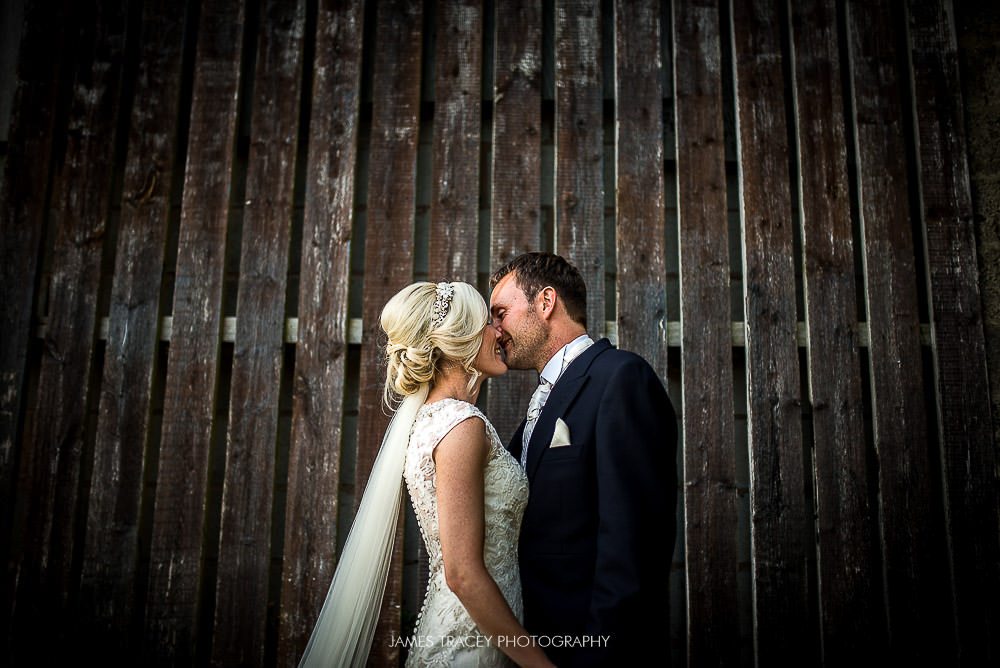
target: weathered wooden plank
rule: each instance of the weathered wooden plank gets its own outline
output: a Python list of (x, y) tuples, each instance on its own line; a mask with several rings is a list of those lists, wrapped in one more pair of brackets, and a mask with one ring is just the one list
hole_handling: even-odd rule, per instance
[(744, 254), (744, 306), (746, 317), (746, 340), (750, 466), (751, 549), (754, 586), (754, 627), (757, 664), (813, 664), (817, 662), (808, 597), (807, 542), (810, 533), (806, 522), (800, 404), (800, 383), (796, 335), (793, 228), (784, 81), (780, 23), (774, 19), (784, 14), (775, 0), (734, 2), (732, 15), (742, 208), (741, 217)]
[(136, 602), (141, 494), (145, 475), (152, 385), (158, 343), (160, 289), (168, 223), (175, 158), (186, 9), (171, 0), (147, 0), (143, 9), (141, 48), (130, 126), (103, 373), (81, 576), (80, 616), (87, 625), (86, 640), (111, 655), (128, 655), (139, 646), (132, 628)]
[[(541, 246), (540, 203), (541, 159), (541, 72), (542, 12), (539, 4), (528, 0), (514, 0), (496, 5), (495, 14), (491, 214), (490, 269), (495, 269), (524, 252), (539, 250)], [(514, 371), (489, 381), (487, 412), (502, 439), (508, 440), (525, 416), (528, 400), (537, 384), (537, 373)]]
[(740, 637), (737, 574), (739, 564), (737, 516), (736, 449), (719, 445), (734, 443), (733, 366), (730, 325), (730, 275), (719, 9), (716, 0), (678, 0), (673, 9), (674, 72), (681, 297), (684, 460), (685, 561), (687, 582), (687, 655), (689, 666), (727, 666), (739, 664)]
[(435, 102), (433, 137), (433, 172), (430, 233), (429, 238), (429, 273), (431, 280), (460, 280), (476, 285), (479, 216), (482, 37), (482, 0), (464, 0), (460, 2), (439, 3), (436, 9)]
[(865, 262), (865, 298), (871, 337), (870, 345), (873, 430), (878, 461), (882, 561), (891, 655), (898, 661), (927, 662), (949, 642), (940, 636), (951, 626), (945, 610), (933, 610), (934, 591), (943, 580), (934, 574), (930, 497), (927, 424), (925, 413), (913, 242), (906, 165), (902, 156), (906, 155), (895, 33), (890, 0), (847, 3), (847, 24), (853, 91), (858, 191)]
[(557, 0), (555, 10), (556, 79), (555, 84), (555, 252), (565, 257), (579, 269), (587, 286), (587, 320), (589, 333), (596, 337), (604, 336), (605, 310), (605, 271), (603, 163), (603, 116), (600, 0)]
[(946, 521), (948, 528), (959, 656), (963, 666), (990, 665), (1000, 661), (1000, 602), (997, 489), (996, 484), (996, 451), (993, 443), (975, 235), (952, 3), (946, 2), (916, 2), (908, 1), (913, 90), (920, 171), (920, 201), (930, 285), (938, 416), (944, 471)]
[(859, 357), (854, 331), (857, 312), (850, 198), (847, 173), (847, 147), (838, 45), (836, 3), (832, 0), (805, 0), (789, 4), (792, 12), (792, 46), (794, 50), (796, 111), (806, 321), (808, 328), (808, 388), (812, 411), (816, 500), (818, 520), (818, 564), (821, 642), (824, 662), (833, 665), (843, 664), (868, 651), (880, 657), (886, 643), (878, 584), (877, 518), (869, 496)]
[(277, 665), (288, 667), (297, 665), (332, 579), (336, 560), (340, 450), (343, 431), (343, 401), (348, 338), (348, 293), (358, 131), (363, 13), (361, 3), (344, 0), (323, 0), (317, 10), (305, 194), (298, 309), (298, 327), (293, 388), (292, 436), (290, 445)]
[(0, 384), (0, 555), (0, 561), (4, 566), (3, 609), (0, 613), (0, 629), (5, 630), (14, 601), (13, 585), (8, 576), (16, 574), (17, 555), (8, 555), (15, 502), (15, 487), (20, 447), (30, 453), (36, 444), (29, 442), (21, 444), (21, 426), (26, 358), (35, 308), (39, 252), (44, 238), (46, 205), (59, 89), (65, 79), (72, 74), (72, 62), (51, 45), (55, 43), (63, 44), (65, 52), (74, 53), (77, 38), (72, 29), (81, 24), (74, 11), (82, 12), (82, 4), (65, 1), (55, 5), (39, 2), (31, 4), (25, 11), (25, 28), (20, 47), (19, 66), (2, 187), (0, 191)]
[[(58, 637), (70, 631), (63, 616), (72, 605), (76, 584), (71, 582), (73, 561), (78, 551), (76, 519), (84, 440), (83, 428), (89, 401), (89, 382), (96, 337), (96, 304), (109, 207), (128, 9), (127, 3), (98, 2), (86, 8), (92, 21), (79, 55), (67, 130), (65, 155), (56, 172), (50, 211), (55, 231), (49, 299), (49, 315), (39, 372), (38, 396), (27, 431), (31, 439), (31, 454), (22, 459), (18, 492), (24, 496), (25, 517), (16, 596), (16, 618), (30, 624), (25, 635), (15, 631), (26, 648), (37, 642), (41, 619), (47, 619), (45, 638)], [(46, 653), (60, 649), (48, 646), (38, 649)]]
[(218, 371), (222, 286), (236, 124), (244, 16), (243, 4), (237, 0), (210, 0), (201, 7), (179, 237), (173, 310), (173, 331), (169, 350), (149, 570), (149, 590), (146, 607), (144, 648), (151, 662), (161, 665), (189, 664), (193, 659), (201, 599), (201, 570), (209, 448), (212, 436)]
[(265, 660), (265, 633), (267, 620), (271, 538), (271, 523), (283, 351), (283, 328), (298, 137), (304, 44), (305, 0), (267, 0), (261, 8), (254, 87), (237, 306), (237, 328), (232, 372), (216, 590), (212, 661), (218, 665), (264, 666)]
[[(423, 13), (422, 3), (417, 0), (401, 0), (379, 4), (376, 11), (375, 59), (373, 78), (373, 106), (365, 245), (365, 275), (362, 298), (363, 329), (358, 426), (358, 448), (355, 481), (355, 507), (359, 503), (389, 420), (382, 401), (385, 372), (382, 343), (385, 339), (379, 325), (381, 309), (395, 293), (413, 280), (414, 231), (417, 141), (419, 132), (421, 56)], [(369, 660), (376, 665), (393, 665), (399, 661), (399, 645), (391, 640), (400, 634), (402, 567), (402, 522), (399, 522), (380, 618)]]
[(617, 290), (617, 321), (620, 346), (644, 356), (663, 379), (667, 377), (665, 220), (664, 214), (662, 91), (661, 82), (660, 3), (649, 0), (634, 1), (615, 0), (615, 143)]
[(1000, 21), (1000, 3), (965, 3), (954, 3), (953, 21), (959, 48), (961, 88), (963, 96), (967, 158), (971, 185), (977, 251), (980, 261), (978, 266), (982, 322), (985, 338), (986, 365), (989, 370), (989, 390), (992, 414), (994, 443), (1000, 443), (1000, 374), (994, 371), (1000, 367), (1000, 209), (997, 205), (996, 184), (1000, 175), (1000, 142), (995, 141), (996, 126), (990, 121), (1000, 117), (1000, 77), (996, 76), (996, 69), (986, 64), (995, 62), (1000, 40), (995, 39)]

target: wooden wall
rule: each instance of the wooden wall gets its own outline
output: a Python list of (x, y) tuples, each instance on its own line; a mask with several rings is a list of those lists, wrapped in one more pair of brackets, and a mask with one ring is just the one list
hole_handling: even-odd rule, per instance
[[(859, 656), (980, 667), (1000, 658), (997, 477), (952, 4), (949, 0), (462, 0), (368, 0), (28, 0), (1, 193), (0, 553), (4, 658), (11, 666), (87, 656), (164, 665), (295, 665), (318, 612), (388, 419), (381, 406), (378, 312), (395, 290), (416, 279), (465, 280), (486, 289), (489, 271), (523, 250), (553, 250), (575, 262), (588, 282), (590, 330), (646, 357), (661, 374), (683, 419), (678, 537), (661, 559), (673, 593), (663, 604), (663, 637), (650, 639), (650, 655), (680, 665), (843, 665)], [(400, 528), (373, 664), (396, 665), (423, 593), (425, 560), (410, 512)], [(504, 437), (516, 428), (535, 379), (514, 371), (490, 383), (481, 403)]]

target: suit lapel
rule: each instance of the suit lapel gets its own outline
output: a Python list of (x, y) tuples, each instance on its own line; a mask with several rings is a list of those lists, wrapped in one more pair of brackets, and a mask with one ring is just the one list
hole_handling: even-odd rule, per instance
[[(595, 343), (573, 360), (553, 387), (534, 428), (528, 446), (528, 460), (526, 464), (526, 471), (529, 481), (533, 479), (536, 470), (553, 436), (556, 419), (563, 416), (570, 405), (586, 383), (588, 370), (593, 360), (602, 352), (611, 347), (610, 342), (605, 338)], [(518, 434), (523, 434), (523, 423), (522, 428), (518, 430)]]

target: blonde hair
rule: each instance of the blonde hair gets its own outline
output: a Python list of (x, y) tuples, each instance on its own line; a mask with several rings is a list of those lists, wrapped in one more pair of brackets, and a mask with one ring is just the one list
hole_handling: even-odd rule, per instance
[(440, 284), (454, 288), (447, 312), (443, 319), (435, 318), (440, 314), (433, 309), (438, 296), (438, 284), (427, 282), (417, 282), (402, 289), (387, 302), (381, 313), (380, 324), (388, 339), (385, 348), (387, 367), (383, 399), (391, 408), (397, 399), (416, 393), (424, 384), (430, 384), (441, 371), (444, 363), (451, 362), (458, 364), (471, 376), (468, 386), (471, 391), (480, 372), (472, 366), (480, 350), (483, 330), (489, 320), (489, 310), (483, 298), (473, 286), (463, 282)]

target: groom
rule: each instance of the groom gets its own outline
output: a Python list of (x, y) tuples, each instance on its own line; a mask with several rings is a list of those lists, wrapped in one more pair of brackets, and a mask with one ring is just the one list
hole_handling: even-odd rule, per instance
[(520, 534), (519, 555), (524, 597), (524, 625), (558, 666), (610, 666), (641, 665), (653, 654), (669, 663), (668, 584), (675, 530), (677, 424), (673, 408), (655, 371), (640, 356), (614, 348), (606, 338), (595, 342), (586, 334), (586, 287), (577, 269), (562, 257), (547, 253), (526, 253), (510, 261), (491, 276), (491, 312), (509, 369), (536, 369), (541, 379), (529, 403), (527, 417), (514, 435), (508, 449), (527, 471), (530, 491)]

